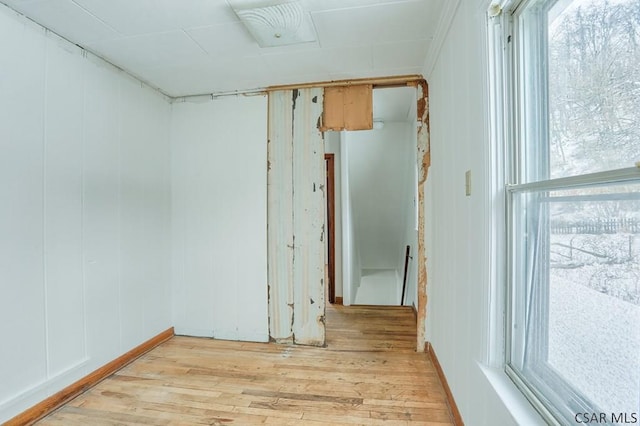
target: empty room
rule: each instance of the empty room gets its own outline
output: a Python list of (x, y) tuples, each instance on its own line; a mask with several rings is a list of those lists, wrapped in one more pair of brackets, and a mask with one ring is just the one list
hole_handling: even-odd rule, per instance
[(548, 425), (640, 424), (640, 2), (631, 0), (0, 0), (0, 425), (236, 424), (313, 425)]

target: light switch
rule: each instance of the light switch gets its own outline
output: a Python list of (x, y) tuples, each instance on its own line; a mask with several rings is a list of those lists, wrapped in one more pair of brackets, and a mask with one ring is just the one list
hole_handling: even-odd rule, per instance
[(466, 196), (470, 196), (471, 194), (471, 170), (467, 170), (465, 174), (465, 188)]

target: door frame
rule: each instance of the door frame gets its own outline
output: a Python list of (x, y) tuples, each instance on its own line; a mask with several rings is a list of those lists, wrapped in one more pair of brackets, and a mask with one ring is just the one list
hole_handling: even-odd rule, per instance
[(332, 304), (336, 303), (336, 298), (335, 291), (336, 287), (335, 282), (335, 209), (335, 154), (331, 153), (325, 153), (324, 155), (326, 170), (326, 193), (327, 233), (327, 248), (328, 256), (327, 261), (328, 301)]

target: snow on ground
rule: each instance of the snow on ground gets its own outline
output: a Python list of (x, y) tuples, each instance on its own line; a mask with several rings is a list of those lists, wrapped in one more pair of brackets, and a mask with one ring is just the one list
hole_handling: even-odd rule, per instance
[[(640, 408), (640, 303), (640, 292), (638, 285), (640, 274), (640, 253), (635, 253), (636, 247), (626, 234), (601, 235), (552, 235), (552, 242), (570, 243), (566, 238), (573, 238), (571, 245), (598, 254), (606, 254), (606, 258), (592, 256), (587, 253), (573, 250), (571, 260), (566, 251), (556, 258), (556, 267), (551, 269), (549, 312), (549, 332), (548, 361), (555, 369), (586, 396), (607, 412), (637, 412)], [(570, 268), (557, 268), (559, 262)]]

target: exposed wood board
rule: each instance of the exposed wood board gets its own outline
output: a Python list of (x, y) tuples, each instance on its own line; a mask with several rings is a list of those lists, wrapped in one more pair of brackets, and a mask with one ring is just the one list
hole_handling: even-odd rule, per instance
[(416, 74), (409, 74), (405, 75), (398, 75), (394, 76), (345, 79), (330, 81), (323, 81), (304, 83), (271, 86), (266, 89), (270, 91), (307, 88), (314, 87), (323, 87), (323, 88), (355, 85), (370, 84), (375, 88), (382, 87), (396, 87), (401, 86), (414, 85), (423, 80), (423, 76)]
[(294, 144), (293, 177), (294, 278), (294, 341), (298, 344), (321, 346), (325, 343), (324, 310), (325, 263), (324, 246), (325, 233), (324, 226), (324, 197), (325, 177), (323, 136), (318, 127), (323, 109), (323, 88), (293, 90), (293, 140)]
[(335, 292), (336, 288), (335, 277), (335, 257), (336, 251), (335, 228), (335, 153), (325, 153), (326, 177), (326, 185), (325, 194), (327, 210), (326, 211), (326, 224), (327, 254), (328, 258), (326, 263), (327, 267), (325, 285), (329, 286), (327, 294), (329, 303), (335, 303)]
[(293, 135), (292, 130), (293, 90), (269, 93), (268, 168), (268, 196), (268, 274), (269, 296), (269, 321), (270, 337), (279, 342), (292, 342), (293, 336), (293, 246), (293, 193)]
[(331, 130), (335, 131), (346, 130), (370, 130), (373, 126), (373, 96), (371, 84), (364, 84), (360, 85), (351, 85), (325, 88), (324, 111), (322, 126), (323, 131)]
[(369, 130), (373, 128), (373, 102), (372, 85), (366, 85), (350, 86), (346, 88), (345, 97), (344, 120), (344, 128), (347, 130)]
[(339, 131), (344, 129), (344, 95), (345, 87), (327, 87), (324, 92), (324, 110), (322, 124), (322, 129), (325, 131), (330, 130)]
[(430, 153), (430, 138), (428, 91), (427, 83), (424, 80), (417, 85), (417, 118), (419, 123), (417, 143), (418, 187), (419, 222), (418, 233), (418, 274), (417, 339), (417, 351), (424, 351), (426, 339), (426, 331), (427, 279), (425, 237), (425, 206), (424, 185), (427, 178), (431, 160)]
[(324, 228), (324, 187), (325, 177), (323, 136), (318, 127), (323, 107), (323, 88), (269, 92), (268, 203), (269, 291), (270, 337), (279, 342), (293, 342), (300, 344), (322, 346), (325, 340), (324, 327), (324, 287), (325, 283)]

